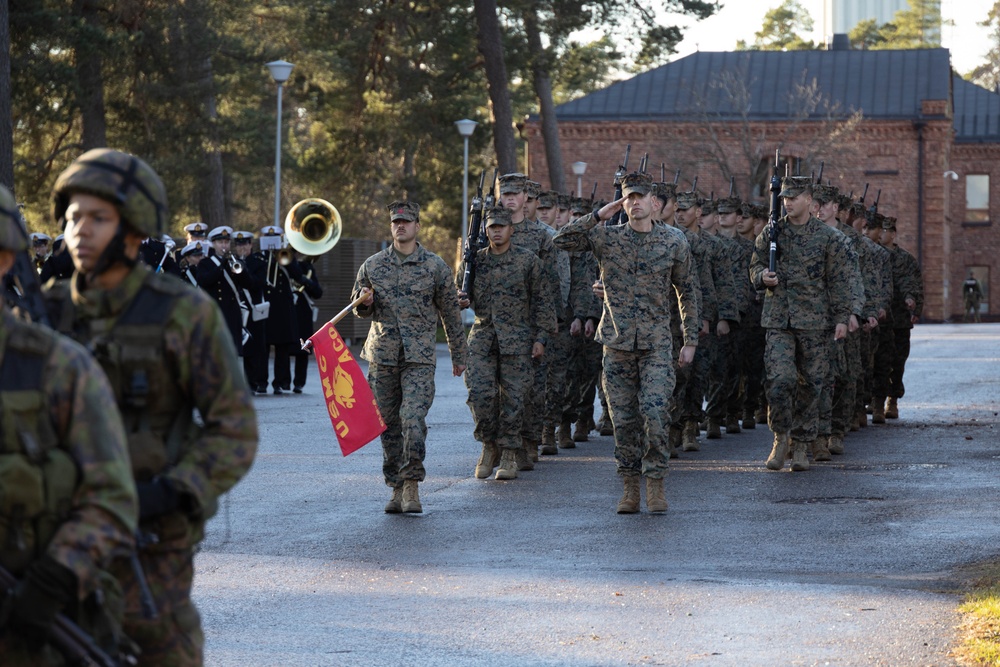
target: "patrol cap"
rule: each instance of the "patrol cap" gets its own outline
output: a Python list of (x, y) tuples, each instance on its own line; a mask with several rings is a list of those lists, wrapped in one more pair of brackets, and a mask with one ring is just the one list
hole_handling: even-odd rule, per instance
[(666, 203), (672, 199), (676, 198), (676, 193), (677, 187), (675, 183), (660, 182), (654, 184), (653, 194), (661, 199)]
[(591, 211), (589, 200), (578, 197), (571, 197), (570, 210), (573, 214), (585, 214)]
[(233, 231), (232, 238), (235, 243), (251, 243), (254, 237), (253, 233), (248, 231), (239, 231)]
[(537, 199), (541, 191), (541, 185), (539, 182), (528, 179), (526, 183), (525, 191), (528, 197), (528, 198), (532, 198)]
[(705, 216), (713, 214), (717, 212), (718, 200), (701, 198), (699, 204), (702, 210), (701, 216)]
[(741, 217), (746, 218), (751, 218), (756, 217), (756, 206), (749, 202), (741, 202), (740, 207), (740, 213)]
[(500, 194), (507, 194), (525, 192), (527, 187), (528, 179), (525, 174), (516, 172), (500, 175), (499, 182)]
[(843, 211), (849, 210), (852, 207), (853, 201), (851, 197), (842, 193), (838, 194), (838, 210)]
[(195, 222), (185, 226), (184, 231), (192, 236), (203, 236), (208, 233), (208, 228), (207, 224), (200, 222)]
[(223, 240), (230, 240), (232, 233), (232, 228), (226, 225), (222, 225), (212, 229), (209, 233), (208, 237), (210, 241)]
[(823, 203), (838, 201), (839, 206), (839, 189), (835, 186), (818, 184), (813, 186), (812, 192), (814, 200)]
[(538, 204), (537, 208), (541, 209), (554, 208), (558, 206), (558, 201), (559, 195), (557, 191), (549, 190), (540, 193), (538, 197)]
[(897, 218), (890, 216), (885, 216), (882, 222), (882, 229), (895, 232), (897, 230), (896, 226)]
[(567, 194), (559, 194), (557, 200), (559, 210), (570, 210), (572, 197)]
[(404, 220), (410, 222), (419, 222), (419, 204), (406, 200), (397, 200), (386, 206), (390, 214), (390, 221)]
[(720, 198), (717, 202), (717, 209), (719, 214), (726, 214), (738, 212), (741, 212), (742, 202), (740, 198), (735, 196), (733, 197)]
[(864, 215), (866, 220), (865, 225), (865, 229), (881, 229), (884, 221), (884, 216), (879, 213), (865, 210)]
[(0, 185), (0, 248), (17, 252), (25, 251), (28, 246), (28, 240), (23, 232), (20, 220), (20, 213), (12, 194), (6, 187)]
[(699, 204), (699, 198), (696, 192), (692, 191), (688, 191), (684, 192), (680, 192), (676, 194), (676, 205), (679, 210), (687, 210)]
[(622, 194), (626, 197), (634, 193), (642, 195), (649, 194), (652, 190), (652, 178), (649, 174), (637, 172), (633, 172), (624, 176), (622, 183)]
[(261, 233), (262, 236), (282, 236), (283, 232), (281, 228), (277, 226), (273, 225), (269, 225), (262, 228)]
[(787, 176), (782, 179), (782, 189), (778, 197), (787, 198), (793, 198), (805, 192), (812, 192), (813, 188), (812, 177), (808, 176)]
[(502, 207), (493, 207), (486, 212), (485, 221), (485, 226), (501, 225), (508, 226), (513, 224), (510, 210)]
[(193, 241), (184, 246), (180, 254), (183, 259), (190, 256), (204, 255), (203, 247), (201, 241)]

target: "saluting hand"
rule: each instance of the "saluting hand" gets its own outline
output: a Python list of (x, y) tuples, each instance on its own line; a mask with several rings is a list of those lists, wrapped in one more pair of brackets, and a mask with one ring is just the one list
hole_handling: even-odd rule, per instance
[(602, 222), (609, 220), (614, 214), (621, 210), (626, 197), (624, 196), (617, 200), (607, 204), (598, 211), (598, 216)]

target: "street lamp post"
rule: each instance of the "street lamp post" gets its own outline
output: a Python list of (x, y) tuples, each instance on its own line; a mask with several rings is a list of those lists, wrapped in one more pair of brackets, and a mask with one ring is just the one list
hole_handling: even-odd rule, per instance
[(294, 66), (293, 64), (282, 60), (266, 63), (273, 79), (277, 84), (278, 88), (277, 95), (277, 105), (275, 175), (274, 225), (280, 227), (280, 198), (281, 140), (282, 118), (282, 93), (283, 85), (289, 77)]
[(456, 127), (463, 138), (464, 149), (463, 166), (463, 193), (462, 216), (462, 239), (465, 239), (467, 235), (468, 215), (468, 182), (469, 160), (469, 139), (478, 123), (467, 118), (455, 122)]
[(577, 178), (577, 196), (582, 198), (582, 176), (586, 173), (587, 164), (586, 162), (578, 161), (572, 164), (572, 170)]

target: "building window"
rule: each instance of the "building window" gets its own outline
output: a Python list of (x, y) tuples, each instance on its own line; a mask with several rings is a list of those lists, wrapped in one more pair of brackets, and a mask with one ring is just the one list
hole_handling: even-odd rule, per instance
[(966, 178), (966, 209), (965, 222), (990, 222), (990, 177), (986, 174), (968, 174)]

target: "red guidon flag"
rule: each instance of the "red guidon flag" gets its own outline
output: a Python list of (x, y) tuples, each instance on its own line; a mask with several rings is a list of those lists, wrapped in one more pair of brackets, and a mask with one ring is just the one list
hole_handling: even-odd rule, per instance
[(328, 324), (310, 337), (317, 362), (330, 418), (344, 456), (356, 451), (370, 442), (387, 429), (364, 374), (333, 324)]

